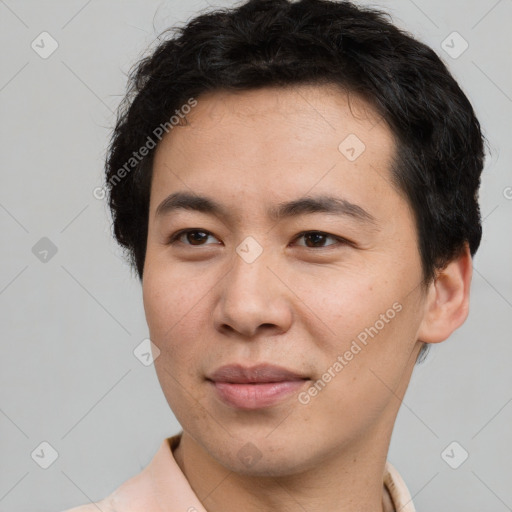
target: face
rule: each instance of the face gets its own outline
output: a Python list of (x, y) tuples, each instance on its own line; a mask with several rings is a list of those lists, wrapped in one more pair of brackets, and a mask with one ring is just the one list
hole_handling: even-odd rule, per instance
[(283, 475), (320, 465), (337, 453), (389, 434), (420, 348), (416, 337), (424, 314), (424, 293), (420, 285), (422, 273), (413, 213), (404, 197), (392, 186), (390, 168), (395, 149), (394, 138), (384, 121), (364, 102), (332, 86), (301, 86), (290, 88), (270, 88), (238, 93), (218, 92), (200, 96), (185, 125), (173, 128), (157, 147), (154, 161), (146, 256), (143, 279), (143, 299), (151, 340), (161, 352), (154, 363), (166, 399), (181, 425), (207, 455), (234, 472), (250, 474)]

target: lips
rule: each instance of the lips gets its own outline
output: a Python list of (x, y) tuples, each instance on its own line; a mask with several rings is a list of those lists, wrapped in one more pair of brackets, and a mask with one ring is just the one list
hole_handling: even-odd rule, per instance
[(269, 383), (278, 382), (303, 380), (308, 379), (308, 377), (287, 369), (278, 366), (266, 364), (262, 364), (251, 367), (245, 367), (241, 365), (229, 365), (223, 366), (216, 370), (207, 379), (216, 382), (221, 382), (245, 384)]
[(215, 395), (224, 404), (237, 409), (252, 410), (270, 407), (290, 398), (303, 387), (309, 378), (297, 372), (273, 365), (264, 364), (251, 367), (245, 367), (241, 365), (229, 365), (221, 367), (208, 376), (207, 379), (215, 391)]

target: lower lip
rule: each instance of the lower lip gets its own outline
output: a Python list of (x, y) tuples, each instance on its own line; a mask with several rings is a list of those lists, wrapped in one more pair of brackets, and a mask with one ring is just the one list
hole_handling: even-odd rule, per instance
[(289, 381), (254, 384), (244, 384), (221, 382), (211, 382), (223, 402), (233, 407), (250, 410), (262, 408), (271, 406), (290, 396), (304, 386), (307, 380), (297, 380), (293, 381)]

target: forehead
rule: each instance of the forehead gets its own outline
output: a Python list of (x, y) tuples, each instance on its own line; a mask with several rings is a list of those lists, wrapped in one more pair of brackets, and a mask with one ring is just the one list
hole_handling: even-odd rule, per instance
[[(153, 216), (159, 203), (173, 191), (199, 192), (203, 195), (222, 197), (231, 203), (231, 208), (243, 208), (266, 202), (265, 211), (271, 211), (273, 200), (280, 202), (305, 195), (310, 191), (320, 194), (339, 192), (344, 198), (353, 202), (367, 201), (379, 194), (384, 205), (386, 196), (395, 201), (399, 199), (391, 183), (390, 168), (395, 150), (393, 135), (387, 125), (375, 111), (363, 100), (334, 86), (301, 85), (283, 88), (272, 87), (240, 92), (216, 91), (197, 97), (197, 104), (187, 116), (187, 123), (173, 128), (158, 145), (154, 159), (150, 209)], [(236, 202), (241, 193), (247, 201), (244, 205)]]

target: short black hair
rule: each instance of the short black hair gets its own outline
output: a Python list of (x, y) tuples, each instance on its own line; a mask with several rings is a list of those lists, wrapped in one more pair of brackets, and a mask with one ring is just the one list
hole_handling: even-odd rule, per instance
[[(396, 142), (396, 153), (391, 172), (393, 185), (406, 197), (414, 212), (423, 272), (423, 284), (428, 285), (442, 268), (460, 254), (467, 243), (473, 257), (480, 243), (482, 232), (478, 193), (484, 160), (484, 138), (470, 102), (444, 64), (433, 50), (393, 24), (387, 14), (379, 10), (357, 6), (348, 1), (310, 0), (249, 0), (235, 7), (202, 13), (183, 26), (165, 30), (151, 55), (140, 60), (129, 74), (127, 93), (120, 105), (116, 123), (107, 153), (105, 179), (115, 238), (124, 249), (130, 264), (142, 281), (147, 240), (150, 190), (155, 142), (152, 136), (158, 127), (169, 126), (169, 118), (192, 98), (200, 101), (201, 94), (212, 91), (241, 91), (272, 86), (290, 86), (304, 84), (335, 84), (367, 101), (390, 127)], [(150, 149), (143, 158), (133, 152), (145, 146)]]

